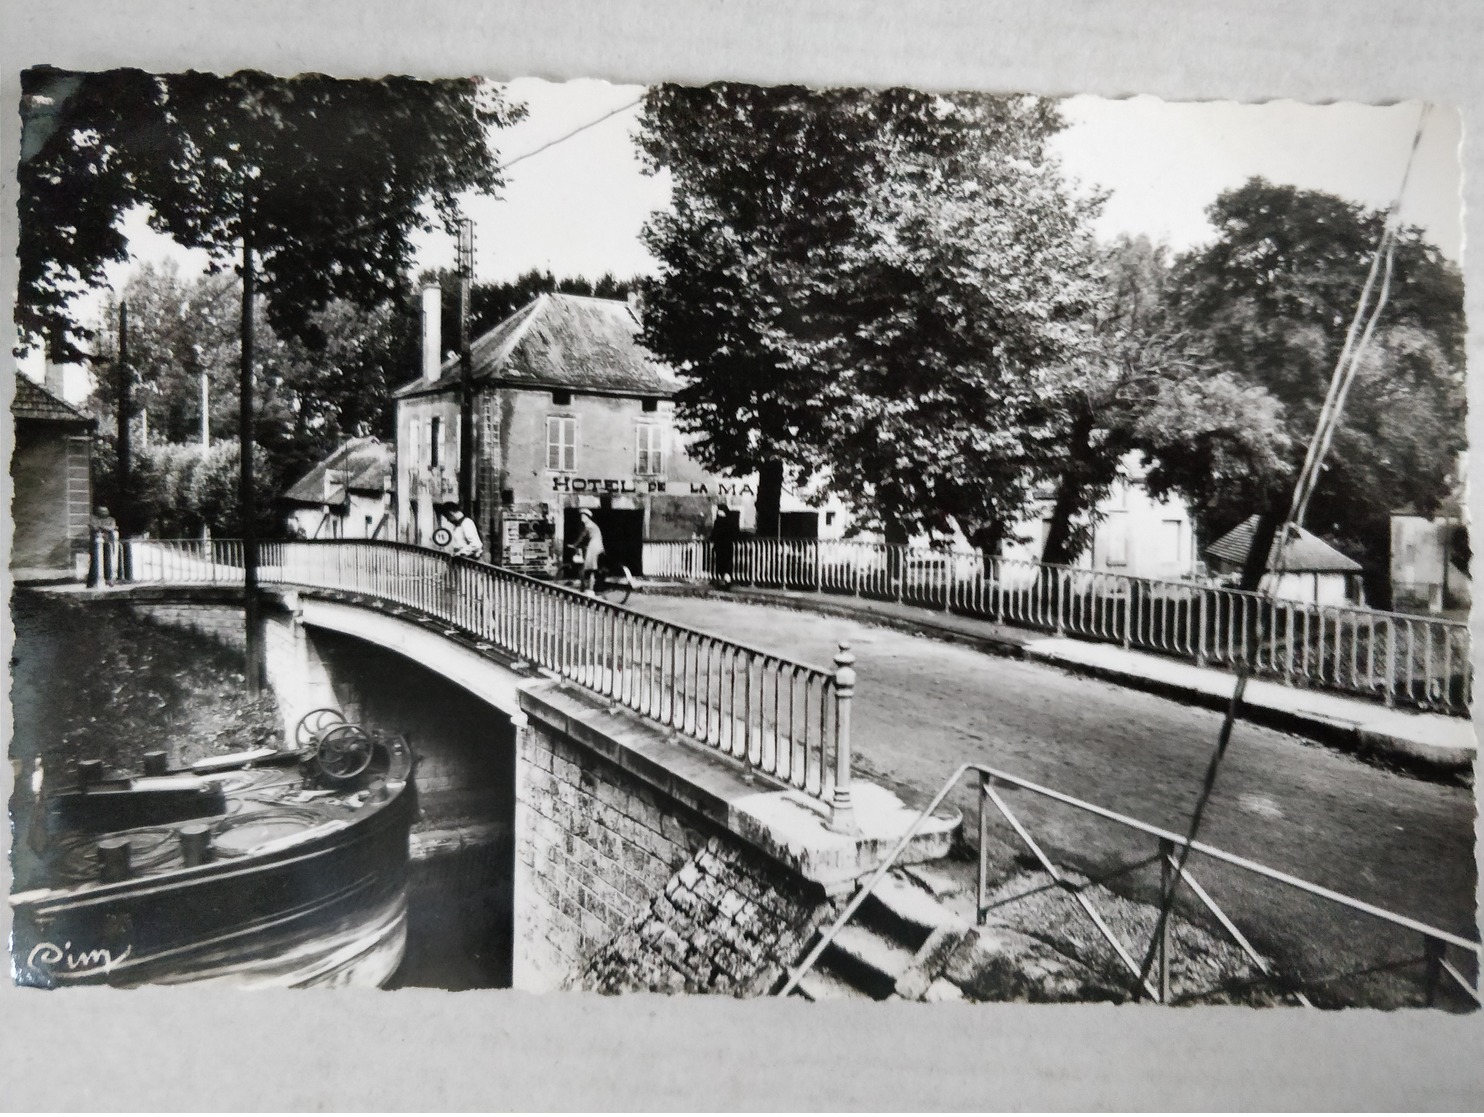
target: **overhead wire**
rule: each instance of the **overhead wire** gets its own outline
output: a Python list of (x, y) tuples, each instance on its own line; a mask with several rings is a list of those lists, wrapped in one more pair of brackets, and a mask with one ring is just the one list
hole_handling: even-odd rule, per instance
[[(1263, 573), (1274, 574), (1258, 595), (1259, 630), (1252, 645), (1237, 661), (1237, 678), (1190, 822), (1167, 886), (1162, 884), (1159, 912), (1140, 968), (1136, 996), (1148, 978), (1195, 841), (1201, 826), (1245, 696), (1254, 656), (1269, 636), (1289, 543), (1303, 523), (1311, 496), (1317, 486), (1351, 387), (1374, 332), (1375, 326), (1389, 299), (1401, 207), (1431, 106), (1423, 103), (1398, 191), (1389, 209), (1336, 366), (1292, 494), (1288, 514), (1278, 529), (1276, 543)], [(1374, 308), (1370, 303), (1378, 272), (1383, 277)]]

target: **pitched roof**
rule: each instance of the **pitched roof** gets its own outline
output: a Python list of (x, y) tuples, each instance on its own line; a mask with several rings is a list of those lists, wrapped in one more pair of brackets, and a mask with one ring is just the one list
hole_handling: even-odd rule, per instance
[[(648, 354), (638, 343), (639, 324), (626, 301), (556, 293), (543, 293), (471, 344), (473, 375), (476, 382), (494, 382), (512, 386), (629, 395), (670, 396), (680, 387), (672, 373)], [(394, 391), (395, 399), (457, 389), (459, 382), (457, 357), (444, 362), (437, 382), (422, 376)]]
[(16, 378), (16, 392), (11, 405), (11, 410), (14, 417), (21, 419), (92, 424), (94, 419), (65, 402), (25, 376), (19, 374)]
[(392, 448), (371, 437), (349, 439), (315, 466), (302, 478), (283, 493), (281, 499), (294, 502), (319, 505), (341, 503), (349, 492), (384, 492), (387, 479), (391, 477), (394, 454)]
[[(1284, 555), (1283, 568), (1285, 572), (1353, 573), (1361, 571), (1361, 565), (1301, 527), (1289, 525), (1289, 538)], [(1205, 549), (1207, 555), (1238, 565), (1244, 564), (1251, 548), (1258, 519), (1258, 515), (1253, 515)], [(1277, 554), (1278, 540), (1276, 536), (1269, 552), (1267, 570), (1274, 571)]]

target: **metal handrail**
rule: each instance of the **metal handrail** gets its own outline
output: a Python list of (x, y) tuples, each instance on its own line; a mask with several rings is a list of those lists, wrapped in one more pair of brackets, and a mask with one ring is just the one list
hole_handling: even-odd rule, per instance
[[(1188, 842), (1184, 836), (985, 765), (971, 762), (958, 766), (873, 873), (793, 971), (777, 995), (788, 995), (811, 969), (837, 935), (888, 872), (924, 822), (970, 771), (980, 776), (978, 876), (976, 902), (977, 923), (984, 924), (988, 911), (988, 814), (985, 802), (992, 801), (1059, 887), (1069, 891), (1145, 992), (1160, 1003), (1169, 1003), (1170, 924), (1167, 920), (1159, 947), (1160, 979), (1157, 987), (1140, 976), (1140, 968), (1079, 887), (1072, 886), (992, 787), (997, 782), (1037, 794), (1158, 839), (1162, 873), (1169, 874), (1176, 868), (1175, 851), (1186, 845), (1203, 855), (1422, 936), (1428, 969), (1428, 1002), (1432, 1003), (1437, 981), (1446, 974), (1476, 1003), (1484, 1005), (1480, 990), (1480, 971), (1484, 969), (1484, 947), (1478, 942), (1199, 841)], [(1181, 869), (1180, 878), (1265, 977), (1274, 975), (1270, 965), (1187, 869)], [(1468, 952), (1474, 959), (1477, 974), (1471, 982), (1444, 955), (1449, 946)], [(1293, 992), (1300, 1004), (1310, 1004), (1301, 992)]]
[[(1200, 666), (1250, 661), (1256, 673), (1294, 685), (1313, 686), (1467, 717), (1471, 697), (1470, 638), (1466, 623), (1357, 606), (1267, 599), (1267, 595), (1190, 580), (1152, 579), (1065, 565), (986, 557), (981, 552), (846, 540), (751, 539), (731, 543), (734, 583), (883, 599), (1192, 660)], [(645, 542), (645, 570), (655, 575), (692, 580), (703, 579), (716, 569), (716, 545), (698, 541)], [(1266, 638), (1258, 638), (1267, 617)]]
[[(407, 543), (377, 540), (263, 542), (257, 575), (262, 585), (292, 585), (355, 592), (416, 609), (478, 639), (546, 669), (678, 735), (689, 738), (829, 805), (831, 828), (844, 833), (855, 829), (851, 791), (850, 712), (855, 683), (854, 657), (842, 642), (831, 671), (643, 614), (528, 575)], [(241, 547), (232, 540), (134, 540), (135, 581), (224, 584), (240, 577)]]

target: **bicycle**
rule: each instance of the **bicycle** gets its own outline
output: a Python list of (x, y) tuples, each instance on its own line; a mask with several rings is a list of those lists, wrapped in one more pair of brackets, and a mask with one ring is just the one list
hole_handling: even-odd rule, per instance
[[(609, 562), (605, 554), (594, 572), (592, 594), (609, 602), (620, 605), (627, 602), (631, 593), (639, 591), (629, 567)], [(563, 583), (581, 589), (581, 563), (574, 558), (576, 548), (568, 548), (569, 557), (563, 568)]]

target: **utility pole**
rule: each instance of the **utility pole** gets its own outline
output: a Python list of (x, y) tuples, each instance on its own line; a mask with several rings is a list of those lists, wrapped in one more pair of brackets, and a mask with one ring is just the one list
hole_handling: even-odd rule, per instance
[(474, 249), (474, 234), (472, 218), (460, 218), (458, 248), (460, 362), (461, 375), (460, 450), (459, 474), (460, 506), (465, 516), (476, 517), (477, 510), (474, 495), (474, 419), (472, 357), (470, 329), (470, 307)]
[(242, 220), (242, 287), (240, 379), (239, 388), (240, 501), (242, 520), (246, 692), (251, 699), (260, 695), (262, 655), (259, 619), (257, 531), (253, 513), (256, 504), (253, 471), (253, 453), (255, 437), (253, 377), (254, 344), (252, 315), (255, 282), (252, 229), (253, 209), (250, 197), (244, 200)]
[(117, 406), (117, 470), (117, 517), (122, 533), (134, 531), (131, 492), (131, 463), (132, 373), (129, 367), (127, 307), (126, 301), (121, 300), (118, 315), (118, 350), (116, 366)]
[[(210, 449), (209, 406), (209, 381), (207, 371), (203, 368), (200, 374), (200, 393), (201, 401), (200, 428), (201, 450), (203, 465)], [(204, 516), (201, 523), (201, 539), (204, 545), (211, 537), (210, 526)]]

